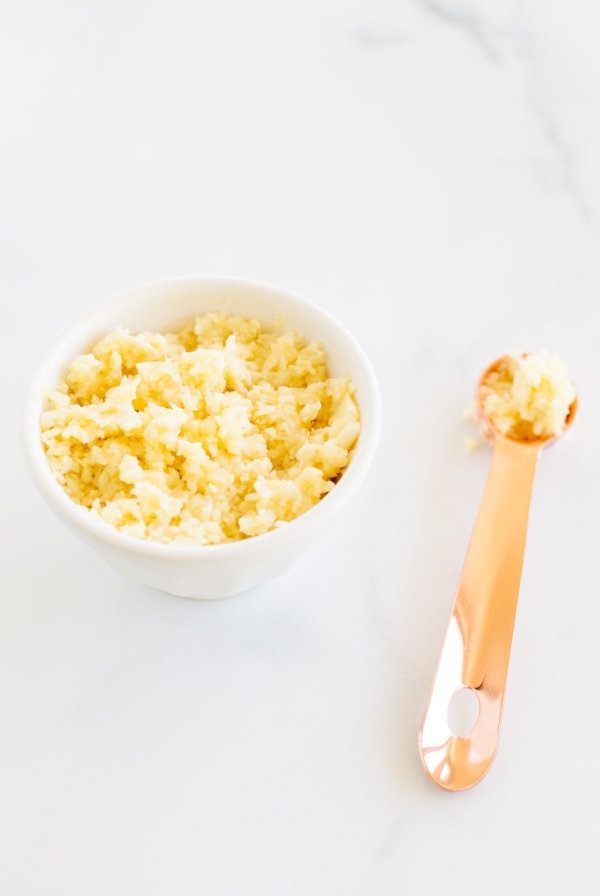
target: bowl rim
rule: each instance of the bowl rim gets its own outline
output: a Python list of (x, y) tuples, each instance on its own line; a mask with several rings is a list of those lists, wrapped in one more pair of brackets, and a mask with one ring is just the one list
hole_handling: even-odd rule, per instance
[[(381, 395), (376, 375), (367, 354), (348, 328), (333, 315), (315, 302), (285, 288), (254, 279), (221, 275), (185, 275), (149, 281), (121, 291), (102, 300), (64, 326), (53, 339), (36, 364), (25, 394), (21, 424), (21, 440), (28, 469), (38, 488), (49, 504), (56, 508), (59, 515), (92, 537), (128, 553), (167, 559), (222, 559), (238, 557), (261, 548), (275, 549), (279, 543), (282, 548), (287, 538), (332, 515), (334, 509), (358, 488), (367, 474), (377, 450), (381, 428)], [(112, 305), (116, 306), (129, 299), (143, 298), (142, 293), (176, 284), (188, 284), (245, 286), (270, 292), (278, 297), (309, 309), (341, 334), (353, 350), (363, 370), (367, 394), (363, 402), (370, 405), (370, 425), (365, 427), (361, 412), (361, 431), (358, 444), (348, 466), (333, 490), (302, 514), (283, 526), (242, 540), (211, 545), (192, 545), (165, 543), (134, 537), (91, 515), (89, 510), (71, 499), (55, 478), (47, 461), (39, 435), (39, 420), (45, 371), (59, 353), (67, 339), (90, 324)]]

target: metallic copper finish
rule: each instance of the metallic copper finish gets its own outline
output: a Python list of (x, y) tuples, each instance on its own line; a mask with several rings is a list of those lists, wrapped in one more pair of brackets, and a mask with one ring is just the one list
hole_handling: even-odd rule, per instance
[[(460, 791), (471, 787), (480, 781), (491, 766), (497, 749), (508, 666), (524, 555), (530, 499), (539, 453), (552, 439), (519, 441), (500, 435), (481, 412), (481, 385), (491, 370), (500, 364), (502, 357), (487, 368), (478, 382), (476, 401), (487, 435), (495, 441), (490, 471), (442, 647), (419, 737), (420, 752), (425, 771), (434, 783), (449, 791)], [(447, 713), (452, 695), (462, 687), (473, 688), (479, 700), (479, 716), (471, 731), (464, 737), (454, 736), (449, 727)], [(577, 408), (577, 400), (570, 408), (566, 429), (572, 424)]]

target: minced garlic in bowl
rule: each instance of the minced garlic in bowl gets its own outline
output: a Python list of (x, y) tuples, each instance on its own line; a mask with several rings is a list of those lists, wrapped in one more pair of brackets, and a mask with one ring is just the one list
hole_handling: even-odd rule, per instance
[(480, 388), (480, 406), (484, 415), (499, 433), (513, 439), (526, 441), (547, 439), (559, 436), (564, 432), (576, 395), (576, 390), (565, 365), (560, 357), (543, 352), (506, 355), (484, 378)]
[(68, 495), (94, 515), (129, 535), (164, 543), (203, 545), (237, 541), (267, 532), (298, 517), (329, 492), (348, 465), (361, 425), (352, 382), (346, 377), (328, 378), (325, 353), (319, 344), (306, 341), (294, 331), (271, 331), (255, 320), (215, 313), (202, 315), (176, 334), (132, 333), (118, 327), (70, 365), (63, 381), (49, 394), (41, 418), (42, 442), (51, 470)]

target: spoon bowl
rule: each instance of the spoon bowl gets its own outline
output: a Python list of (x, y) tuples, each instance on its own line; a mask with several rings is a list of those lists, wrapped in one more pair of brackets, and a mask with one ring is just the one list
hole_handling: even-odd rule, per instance
[[(499, 432), (485, 413), (483, 406), (483, 387), (490, 374), (498, 370), (506, 363), (508, 356), (503, 354), (487, 366), (483, 371), (478, 379), (475, 394), (475, 407), (476, 417), (482, 436), (488, 441), (493, 442), (497, 437), (508, 438), (514, 442), (523, 442), (529, 445), (536, 444), (546, 446), (564, 435), (574, 422), (578, 406), (577, 396), (572, 403), (565, 421), (564, 428), (560, 435), (543, 437), (532, 439), (516, 439)], [(520, 356), (527, 357), (532, 352), (524, 351)]]

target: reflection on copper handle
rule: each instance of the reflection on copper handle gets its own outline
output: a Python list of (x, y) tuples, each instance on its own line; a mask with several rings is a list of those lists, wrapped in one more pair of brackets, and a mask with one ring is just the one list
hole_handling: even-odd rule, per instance
[[(455, 791), (466, 789), (477, 783), (491, 766), (497, 748), (507, 673), (523, 562), (530, 498), (537, 460), (542, 444), (518, 442), (496, 435), (492, 463), (442, 647), (420, 734), (420, 752), (426, 772), (435, 783), (446, 790)], [(479, 699), (479, 717), (466, 737), (453, 736), (449, 727), (447, 715), (451, 698), (459, 687), (473, 688)]]

